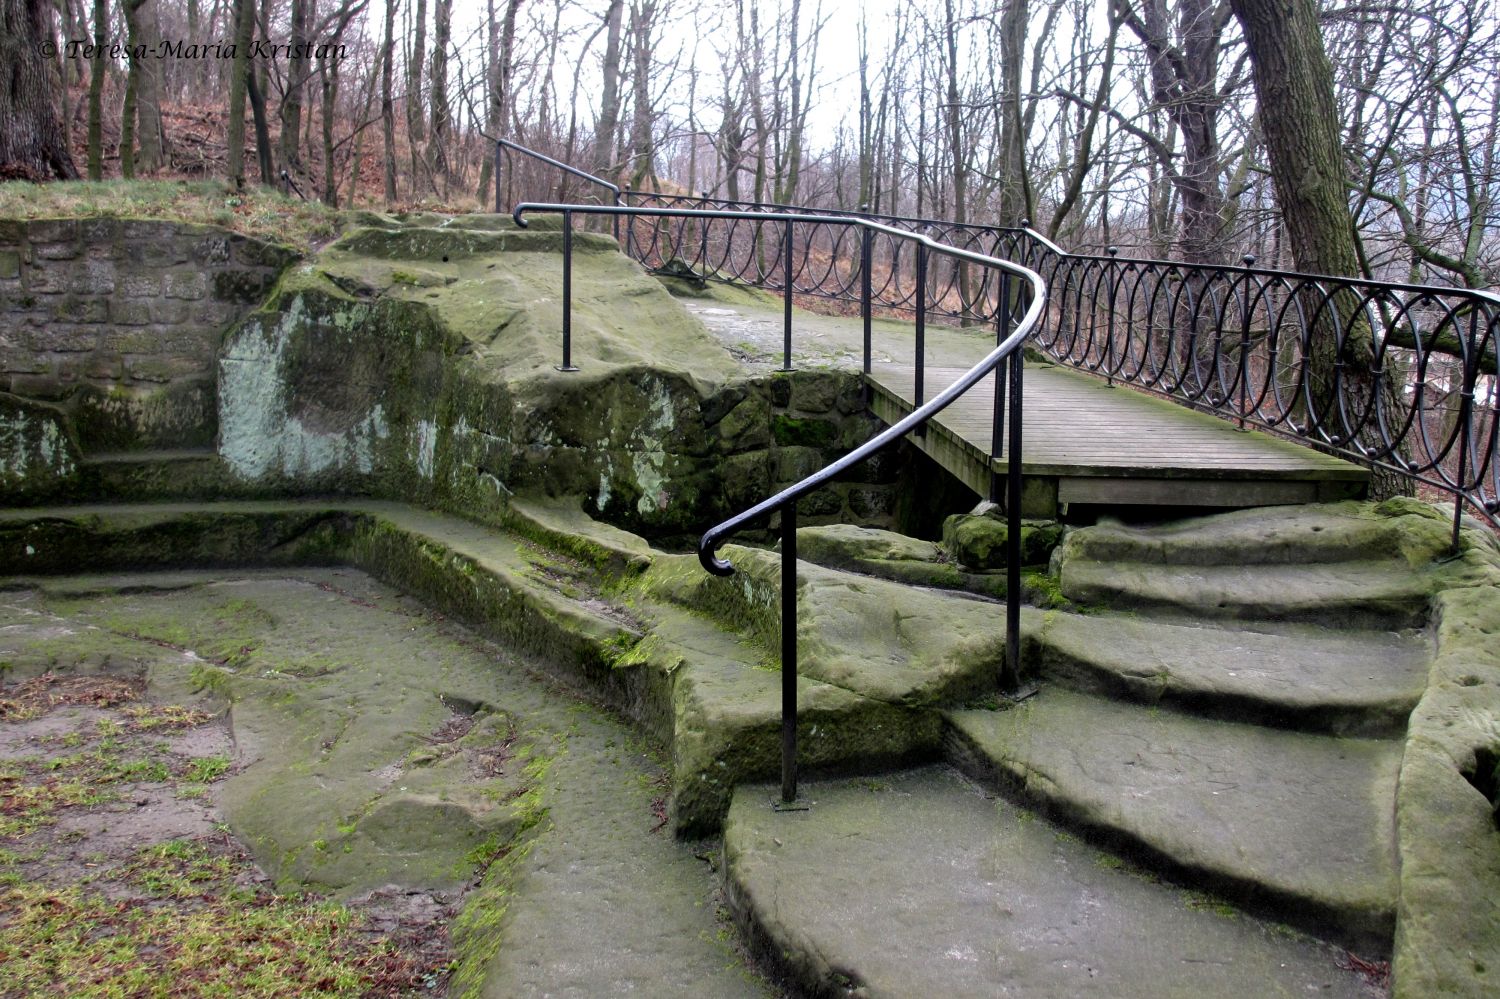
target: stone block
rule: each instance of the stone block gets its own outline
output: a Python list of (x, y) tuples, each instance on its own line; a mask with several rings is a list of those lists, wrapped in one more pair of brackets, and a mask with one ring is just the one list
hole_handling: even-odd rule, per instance
[(26, 226), (26, 238), (33, 244), (55, 243), (76, 240), (78, 232), (78, 224), (76, 220), (68, 219), (31, 220)]
[(873, 486), (851, 486), (848, 490), (847, 496), (850, 512), (855, 516), (862, 519), (879, 519), (888, 517), (895, 511), (896, 499), (894, 490), (889, 487)]
[(799, 517), (814, 517), (838, 514), (843, 508), (843, 497), (835, 487), (824, 487), (806, 495), (797, 501), (797, 509)]
[(810, 417), (796, 417), (785, 414), (778, 414), (772, 418), (772, 432), (775, 442), (781, 446), (803, 446), (821, 448), (828, 448), (836, 445), (841, 435), (837, 424), (828, 420)]
[(724, 459), (719, 466), (719, 474), (725, 503), (730, 509), (737, 510), (750, 506), (767, 497), (771, 493), (770, 454), (764, 450), (737, 454)]
[(117, 243), (111, 241), (91, 242), (84, 240), (84, 252), (87, 258), (93, 260), (106, 260), (115, 261), (127, 259), (123, 248)]
[(52, 267), (26, 267), (24, 281), (28, 292), (35, 294), (51, 294), (60, 293), (70, 289), (72, 276), (66, 267), (56, 266)]
[(814, 448), (793, 446), (779, 448), (774, 451), (773, 475), (776, 481), (783, 484), (794, 483), (812, 474), (824, 466), (827, 462), (822, 452)]
[(23, 339), (26, 348), (41, 353), (77, 353), (96, 350), (99, 343), (99, 331), (94, 328), (66, 323), (53, 322), (44, 326), (28, 329)]
[(80, 369), (83, 376), (90, 379), (105, 381), (118, 380), (124, 376), (124, 360), (121, 356), (97, 351), (87, 357)]
[(72, 387), (72, 380), (52, 371), (50, 364), (47, 373), (27, 374), (14, 374), (10, 380), (10, 390), (13, 394), (32, 399), (45, 400), (58, 400), (65, 396)]
[(228, 262), (231, 258), (230, 247), (230, 236), (215, 234), (199, 240), (194, 246), (192, 256), (195, 261), (204, 264), (216, 264)]
[(78, 220), (77, 227), (78, 239), (91, 250), (108, 248), (108, 252), (99, 254), (100, 257), (116, 258), (120, 256), (119, 237), (119, 220), (103, 218)]
[(773, 406), (784, 408), (790, 404), (792, 392), (792, 375), (781, 374), (773, 376), (770, 383), (770, 397)]
[(770, 445), (770, 409), (766, 399), (757, 395), (751, 395), (732, 408), (718, 424), (721, 443), (725, 450), (732, 453), (763, 449)]
[(791, 388), (790, 407), (800, 412), (819, 414), (828, 413), (835, 408), (845, 376), (829, 372), (799, 372), (791, 377)]
[(15, 249), (2, 249), (0, 253), (0, 279), (18, 279), (20, 274), (21, 259), (19, 251)]
[(0, 348), (0, 372), (10, 375), (38, 375), (51, 371), (52, 363), (48, 357), (30, 350), (7, 348)]
[(182, 324), (188, 320), (190, 313), (190, 307), (188, 302), (176, 299), (162, 298), (149, 302), (149, 310), (152, 322), (157, 324), (170, 325)]
[(174, 223), (165, 221), (140, 219), (142, 220), (125, 220), (119, 223), (118, 233), (121, 238), (132, 243), (140, 243), (163, 244), (172, 241), (177, 234), (177, 229)]
[(253, 268), (263, 268), (278, 274), (297, 258), (295, 254), (281, 246), (252, 239), (236, 237), (232, 245), (233, 260), (241, 266)]
[(116, 273), (114, 263), (109, 261), (96, 261), (86, 260), (75, 265), (67, 285), (67, 290), (83, 295), (111, 295), (115, 289)]
[(159, 383), (168, 383), (185, 377), (201, 375), (203, 371), (203, 364), (190, 359), (152, 356), (133, 356), (124, 359), (125, 372), (132, 380)]
[(187, 254), (180, 249), (175, 240), (169, 238), (147, 241), (127, 243), (130, 256), (142, 265), (155, 268), (163, 268), (190, 262)]
[(128, 273), (120, 277), (119, 283), (120, 293), (126, 297), (135, 298), (153, 298), (159, 296), (162, 290), (162, 283), (160, 275), (148, 273)]
[(99, 339), (99, 348), (107, 352), (125, 354), (153, 354), (162, 349), (162, 338), (159, 329), (144, 327), (135, 329), (106, 331)]
[(249, 304), (257, 304), (263, 300), (275, 282), (276, 277), (274, 273), (252, 269), (227, 269), (216, 272), (213, 276), (213, 297), (219, 301)]
[(51, 314), (54, 321), (88, 324), (104, 323), (108, 320), (108, 305), (106, 299), (95, 297), (82, 298), (74, 296), (62, 296), (51, 301)]
[(197, 304), (190, 314), (190, 322), (195, 326), (214, 331), (220, 331), (228, 327), (241, 313), (241, 309), (233, 305), (207, 299)]
[(77, 241), (68, 241), (55, 243), (32, 244), (33, 259), (45, 261), (65, 261), (77, 259), (80, 255), (81, 249)]
[(208, 291), (208, 276), (200, 271), (174, 271), (166, 274), (163, 280), (163, 293), (166, 297), (187, 300), (198, 300), (204, 298)]
[(151, 302), (114, 297), (108, 300), (108, 318), (111, 323), (121, 326), (142, 326), (151, 322)]

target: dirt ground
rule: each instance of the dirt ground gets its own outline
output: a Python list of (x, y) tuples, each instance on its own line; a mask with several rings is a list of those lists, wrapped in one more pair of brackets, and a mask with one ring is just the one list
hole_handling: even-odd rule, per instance
[(0, 685), (0, 967), (0, 996), (247, 995), (395, 996), (444, 994), (451, 956), (445, 927), (458, 900), (374, 891), (341, 907), (310, 895), (280, 895), (224, 824), (215, 803), (215, 786), (232, 771), (231, 739), (224, 719), (192, 707), (146, 702), (144, 676), (123, 671), (77, 677), (48, 673)]

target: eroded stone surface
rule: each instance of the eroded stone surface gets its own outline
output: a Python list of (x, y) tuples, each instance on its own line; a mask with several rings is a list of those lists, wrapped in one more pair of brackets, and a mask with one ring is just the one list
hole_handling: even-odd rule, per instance
[(1434, 580), (1392, 560), (1259, 566), (1217, 565), (1162, 565), (1149, 563), (1067, 559), (1062, 563), (1061, 590), (1066, 597), (1081, 604), (1169, 611), (1189, 616), (1311, 622), (1374, 628), (1418, 628), (1425, 623)]
[(1317, 736), (1146, 710), (1059, 689), (1048, 689), (1011, 710), (951, 712), (959, 752), (979, 771), (993, 773), (1061, 816), (1249, 899), (1268, 898), (1289, 905), (1303, 923), (1333, 930), (1369, 949), (1383, 950), (1393, 927), (1396, 892), (1395, 836), (1392, 809), (1402, 750), (1399, 742)]
[(1028, 618), (1028, 668), (1102, 693), (1121, 694), (1146, 703), (1169, 701), (1223, 717), (1258, 720), (1278, 725), (1342, 733), (1399, 733), (1425, 687), (1432, 650), (1431, 638), (1416, 632), (1366, 632), (1252, 622), (1241, 623), (1166, 621), (1113, 613), (1082, 615), (1059, 612)]
[(803, 791), (809, 811), (776, 812), (772, 787), (752, 786), (738, 790), (726, 827), (725, 848), (736, 913), (752, 924), (798, 982), (813, 991), (874, 997), (971, 996), (1064, 999), (1088, 995), (1141, 999), (1164, 997), (1317, 995), (1355, 997), (1366, 994), (1358, 977), (1335, 966), (1336, 951), (1288, 932), (1220, 909), (1214, 901), (1168, 888), (1053, 830), (1024, 811), (987, 798), (950, 771), (934, 768), (895, 775), (808, 784)]
[(666, 774), (649, 747), (620, 722), (533, 674), (523, 662), (352, 570), (304, 570), (291, 574), (171, 575), (64, 582), (40, 601), (62, 623), (50, 629), (2, 629), (7, 656), (56, 667), (139, 651), (151, 653), (153, 690), (175, 694), (197, 688), (227, 704), (238, 769), (220, 792), (230, 823), (277, 880), (358, 893), (395, 884), (404, 890), (457, 891), (494, 859), (453, 929), (461, 960), (451, 994), (513, 997), (551, 995), (587, 997), (633, 991), (662, 996), (757, 996), (767, 991), (722, 937), (711, 867), (665, 829)]

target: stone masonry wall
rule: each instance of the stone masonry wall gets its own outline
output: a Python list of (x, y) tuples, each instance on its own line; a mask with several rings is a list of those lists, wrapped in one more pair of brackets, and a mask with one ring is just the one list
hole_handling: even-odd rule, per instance
[(81, 453), (211, 446), (216, 429), (215, 358), (224, 330), (264, 298), (294, 256), (290, 250), (207, 226), (173, 222), (117, 219), (0, 220), (0, 393), (56, 408)]

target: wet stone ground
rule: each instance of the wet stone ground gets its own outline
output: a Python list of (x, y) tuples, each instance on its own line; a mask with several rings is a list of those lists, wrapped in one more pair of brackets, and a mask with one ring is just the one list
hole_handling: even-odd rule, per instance
[(0, 593), (0, 967), (0, 996), (182, 994), (393, 996), (767, 995), (767, 987), (746, 964), (721, 904), (715, 844), (679, 844), (663, 826), (668, 781), (655, 751), (627, 726), (486, 641), (356, 571), (308, 570), (289, 574), (166, 574), (13, 582)]

